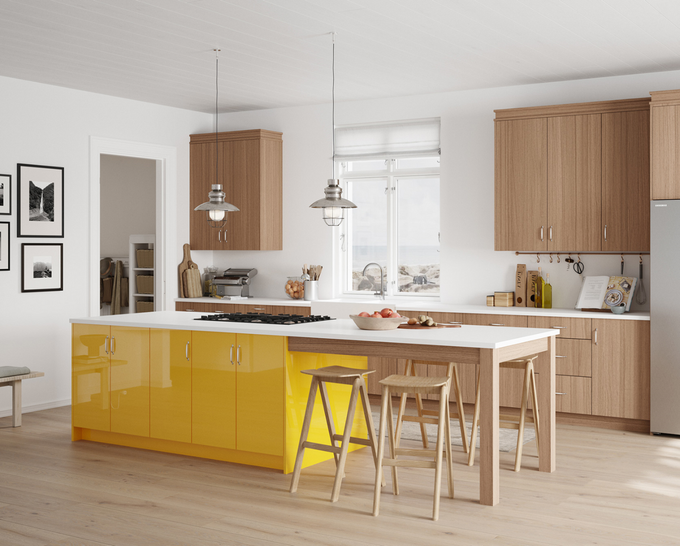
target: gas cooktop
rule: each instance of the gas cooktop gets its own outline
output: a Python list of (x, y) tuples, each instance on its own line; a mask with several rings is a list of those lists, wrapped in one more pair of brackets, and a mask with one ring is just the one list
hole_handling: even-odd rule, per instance
[(317, 315), (308, 316), (285, 314), (249, 313), (218, 313), (210, 315), (204, 315), (194, 320), (200, 320), (222, 322), (257, 323), (266, 324), (287, 325), (300, 324), (331, 320), (335, 320), (333, 317)]

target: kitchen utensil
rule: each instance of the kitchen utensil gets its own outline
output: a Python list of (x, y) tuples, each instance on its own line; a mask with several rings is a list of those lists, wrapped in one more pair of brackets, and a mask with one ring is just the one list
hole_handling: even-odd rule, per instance
[(399, 325), (409, 320), (405, 317), (391, 318), (364, 317), (356, 315), (350, 315), (351, 320), (352, 319), (359, 329), (366, 330), (390, 330), (397, 329)]
[(179, 280), (179, 286), (180, 298), (188, 297), (185, 295), (184, 282), (184, 272), (189, 269), (191, 261), (190, 250), (190, 244), (183, 244), (183, 261), (179, 264), (178, 268)]
[(643, 265), (642, 258), (640, 255), (639, 270), (639, 277), (637, 285), (636, 294), (636, 302), (641, 305), (647, 302), (646, 293), (643, 282)]
[(573, 266), (574, 271), (578, 274), (582, 274), (584, 270), (584, 265), (581, 261), (580, 256), (579, 254), (578, 259), (578, 260)]

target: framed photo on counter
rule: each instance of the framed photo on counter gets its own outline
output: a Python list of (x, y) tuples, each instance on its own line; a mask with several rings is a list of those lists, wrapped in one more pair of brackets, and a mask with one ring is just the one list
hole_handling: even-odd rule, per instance
[(0, 215), (11, 215), (11, 175), (0, 174)]
[(22, 248), (22, 271), (21, 292), (63, 291), (63, 243), (23, 243)]
[(17, 237), (64, 237), (64, 167), (58, 167), (17, 164), (17, 202), (18, 214)]
[(9, 222), (0, 222), (0, 271), (8, 271), (10, 268), (10, 233)]

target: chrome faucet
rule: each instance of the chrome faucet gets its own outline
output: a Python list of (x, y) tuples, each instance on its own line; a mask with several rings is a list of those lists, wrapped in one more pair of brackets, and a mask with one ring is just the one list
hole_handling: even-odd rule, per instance
[(383, 300), (385, 299), (385, 295), (383, 277), (384, 272), (382, 266), (375, 262), (371, 262), (365, 266), (361, 276), (366, 276), (366, 272), (369, 267), (373, 265), (377, 266), (380, 271), (380, 292), (374, 292), (374, 295), (379, 296)]

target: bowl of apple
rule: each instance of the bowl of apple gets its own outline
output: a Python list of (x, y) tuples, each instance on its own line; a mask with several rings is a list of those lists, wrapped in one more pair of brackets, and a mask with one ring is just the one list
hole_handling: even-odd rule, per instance
[(400, 324), (404, 323), (408, 321), (408, 317), (403, 317), (394, 310), (386, 308), (381, 311), (377, 311), (372, 313), (366, 312), (362, 312), (357, 315), (349, 315), (359, 329), (370, 330), (390, 330), (398, 328)]

